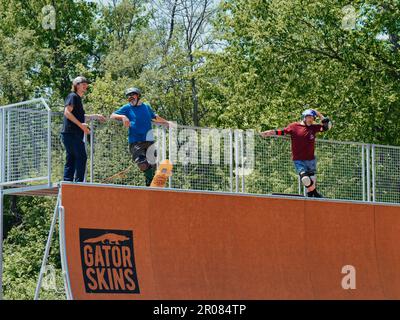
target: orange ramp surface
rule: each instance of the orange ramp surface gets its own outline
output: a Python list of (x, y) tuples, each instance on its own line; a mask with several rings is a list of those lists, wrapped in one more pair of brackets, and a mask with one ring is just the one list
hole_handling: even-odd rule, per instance
[[(61, 188), (63, 212), (61, 231), (68, 290), (71, 298), (76, 299), (304, 299), (400, 299), (400, 207), (384, 205), (261, 196), (208, 193), (87, 185), (63, 184)], [(342, 266), (353, 265), (356, 271), (356, 289), (345, 290), (342, 286)]]

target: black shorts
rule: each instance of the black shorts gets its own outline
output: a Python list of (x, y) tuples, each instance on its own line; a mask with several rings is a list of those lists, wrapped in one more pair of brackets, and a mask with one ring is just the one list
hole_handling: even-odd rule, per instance
[[(154, 144), (154, 141), (143, 141), (145, 142), (140, 142), (130, 143), (129, 145), (129, 149), (132, 156), (132, 160), (137, 164), (139, 164), (148, 163), (146, 155), (148, 148)], [(156, 156), (156, 150), (154, 155)]]

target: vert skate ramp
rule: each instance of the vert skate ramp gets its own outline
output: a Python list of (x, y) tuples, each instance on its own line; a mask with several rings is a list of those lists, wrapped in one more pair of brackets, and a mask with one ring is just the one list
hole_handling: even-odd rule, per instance
[[(61, 184), (61, 214), (60, 226), (62, 258), (68, 297), (72, 299), (297, 299), (400, 299), (400, 206), (276, 197), (150, 189), (78, 184)], [(346, 278), (350, 273), (342, 273), (344, 266), (352, 266), (351, 281)], [(351, 289), (342, 283), (352, 283)]]

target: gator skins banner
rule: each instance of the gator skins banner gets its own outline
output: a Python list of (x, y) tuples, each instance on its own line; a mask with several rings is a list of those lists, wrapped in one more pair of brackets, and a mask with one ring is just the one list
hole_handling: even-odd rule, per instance
[(79, 232), (82, 267), (85, 289), (87, 293), (105, 293), (109, 294), (118, 293), (138, 294), (140, 291), (136, 272), (134, 251), (133, 238), (133, 232), (130, 230), (110, 230), (88, 229), (80, 228)]

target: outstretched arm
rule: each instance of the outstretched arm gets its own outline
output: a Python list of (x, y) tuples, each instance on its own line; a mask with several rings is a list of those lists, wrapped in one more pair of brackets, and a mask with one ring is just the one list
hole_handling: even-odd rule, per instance
[(153, 123), (154, 122), (158, 124), (164, 125), (164, 126), (168, 127), (170, 126), (170, 122), (163, 118), (157, 115), (156, 114), (156, 118), (153, 119)]
[(124, 126), (124, 127), (128, 127), (128, 128), (130, 127), (130, 123), (129, 119), (125, 115), (121, 115), (114, 113), (112, 113), (110, 117), (112, 119), (119, 120), (117, 121), (122, 121)]
[(106, 119), (103, 115), (99, 114), (92, 114), (88, 115), (85, 115), (85, 121), (97, 120), (101, 122), (105, 122), (106, 120)]
[(275, 136), (281, 136), (285, 135), (285, 131), (281, 129), (277, 129), (273, 130), (268, 130), (260, 133), (260, 134), (262, 137)]

